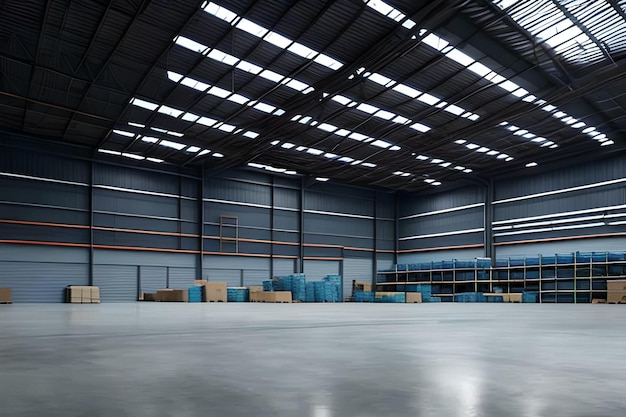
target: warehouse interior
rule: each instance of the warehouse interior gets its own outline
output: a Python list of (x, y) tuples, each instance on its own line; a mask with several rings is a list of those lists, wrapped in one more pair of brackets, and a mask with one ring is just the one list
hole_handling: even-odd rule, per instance
[[(200, 414), (244, 416), (497, 415), (613, 415), (625, 405), (619, 388), (624, 369), (622, 303), (626, 303), (626, 158), (623, 151), (626, 123), (626, 1), (620, 0), (340, 0), (334, 1), (0, 0), (0, 289), (10, 289), (8, 302), (0, 291), (0, 371), (0, 401), (11, 416), (41, 415), (44, 405), (58, 415), (82, 415), (89, 403), (106, 415)], [(147, 303), (148, 298), (164, 290), (184, 292), (187, 301), (219, 282), (236, 303)], [(252, 299), (252, 287), (273, 293), (288, 291), (290, 303), (240, 303)], [(98, 288), (97, 305), (74, 305), (70, 288)], [(191, 357), (212, 365), (201, 371)]]

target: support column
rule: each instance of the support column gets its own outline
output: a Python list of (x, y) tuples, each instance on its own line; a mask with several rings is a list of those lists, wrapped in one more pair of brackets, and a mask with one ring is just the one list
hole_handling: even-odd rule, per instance
[(205, 176), (205, 171), (202, 166), (199, 184), (198, 197), (198, 221), (199, 225), (198, 229), (199, 239), (199, 254), (197, 258), (196, 267), (196, 273), (197, 279), (203, 279), (204, 261), (203, 263), (204, 251), (204, 233), (205, 211), (204, 198)]
[(92, 286), (94, 285), (94, 186), (95, 168), (94, 163), (92, 160), (90, 164), (91, 168), (91, 171), (89, 189), (89, 218), (90, 216), (89, 225), (89, 285)]
[(304, 177), (301, 181), (300, 190), (300, 212), (299, 210), (300, 218), (299, 230), (300, 234), (299, 245), (299, 250), (298, 273), (304, 273), (304, 218), (305, 190), (305, 181)]
[(484, 256), (490, 258), (495, 259), (495, 250), (492, 225), (494, 217), (493, 213), (494, 189), (494, 183), (491, 178), (488, 183), (485, 184), (486, 190), (485, 194), (484, 217)]
[(271, 180), (270, 201), (270, 256), (269, 275), (269, 279), (272, 279), (274, 275), (274, 221), (275, 189), (275, 178), (273, 175)]

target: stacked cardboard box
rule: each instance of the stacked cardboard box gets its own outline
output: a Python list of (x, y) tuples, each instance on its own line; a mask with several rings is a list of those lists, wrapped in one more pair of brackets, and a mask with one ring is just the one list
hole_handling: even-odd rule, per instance
[(8, 304), (12, 303), (12, 292), (11, 288), (0, 288), (0, 303), (4, 304)]
[(196, 280), (193, 285), (201, 286), (203, 289), (203, 302), (227, 302), (227, 284), (224, 282), (210, 282), (206, 280)]
[(418, 292), (407, 292), (406, 295), (406, 303), (422, 303), (422, 294)]
[(100, 294), (99, 287), (87, 286), (68, 286), (66, 289), (66, 302), (70, 303), (79, 304), (98, 304), (101, 302), (100, 298)]
[(162, 302), (188, 302), (188, 289), (158, 289), (155, 297), (155, 301)]
[(371, 283), (363, 282), (353, 281), (353, 290), (356, 292), (371, 292), (372, 290), (372, 285)]
[(622, 302), (626, 303), (626, 280), (610, 280), (612, 281), (607, 280), (607, 302), (610, 303), (622, 303)]
[(271, 292), (256, 292), (250, 293), (250, 301), (253, 302), (279, 303), (292, 303), (292, 296), (291, 292), (287, 291), (273, 291)]

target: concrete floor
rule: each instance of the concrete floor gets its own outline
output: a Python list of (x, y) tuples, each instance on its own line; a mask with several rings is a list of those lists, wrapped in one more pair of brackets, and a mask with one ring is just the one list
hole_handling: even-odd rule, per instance
[(143, 303), (137, 304), (69, 305), (0, 305), (0, 415), (4, 417), (79, 416), (149, 417), (168, 416), (271, 417), (490, 416), (499, 417), (574, 416), (620, 416), (626, 408), (626, 305), (575, 305), (437, 304), (425, 305), (335, 304), (183, 304)]

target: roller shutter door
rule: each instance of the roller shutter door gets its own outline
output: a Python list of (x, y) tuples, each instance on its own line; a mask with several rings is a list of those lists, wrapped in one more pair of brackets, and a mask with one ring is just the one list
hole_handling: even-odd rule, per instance
[(344, 299), (352, 295), (352, 282), (353, 280), (371, 283), (372, 281), (373, 269), (373, 260), (365, 258), (344, 258), (343, 279), (343, 289)]
[(103, 303), (110, 302), (132, 302), (137, 300), (138, 294), (138, 276), (137, 267), (124, 265), (94, 265), (94, 285), (100, 287), (101, 300)]
[(7, 287), (12, 289), (12, 298), (14, 303), (60, 303), (65, 301), (65, 287), (69, 285), (89, 285), (88, 278), (88, 266), (84, 264), (44, 262), (25, 262), (3, 261), (0, 265), (0, 287)]
[(204, 279), (215, 282), (226, 282), (228, 287), (238, 287), (242, 285), (241, 280), (241, 269), (215, 269), (205, 268), (203, 275)]
[(194, 283), (195, 278), (195, 268), (175, 267), (169, 267), (169, 277), (168, 288), (177, 289), (183, 289), (191, 287)]
[(167, 288), (167, 267), (145, 266), (140, 266), (140, 291), (146, 293), (155, 293), (158, 289), (162, 289)]
[(273, 261), (273, 276), (284, 276), (293, 274), (295, 270), (295, 259), (286, 259), (275, 258)]

